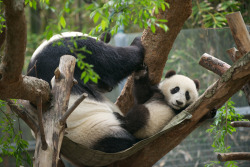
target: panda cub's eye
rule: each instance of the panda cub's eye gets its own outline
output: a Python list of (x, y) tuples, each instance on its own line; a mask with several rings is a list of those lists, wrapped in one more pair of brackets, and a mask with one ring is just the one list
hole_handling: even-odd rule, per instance
[(172, 89), (171, 90), (171, 94), (173, 94), (177, 93), (180, 89), (178, 86)]
[(185, 94), (186, 100), (190, 100), (190, 95), (188, 91), (186, 91)]

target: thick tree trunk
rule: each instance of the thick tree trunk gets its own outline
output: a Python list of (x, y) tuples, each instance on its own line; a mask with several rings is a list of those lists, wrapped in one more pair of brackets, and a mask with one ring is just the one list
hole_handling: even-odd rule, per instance
[[(145, 29), (141, 38), (146, 52), (145, 59), (144, 61), (148, 67), (149, 71), (149, 76), (152, 84), (156, 84), (160, 82), (165, 64), (168, 58), (168, 55), (178, 34), (182, 28), (185, 22), (192, 12), (192, 0), (166, 0), (166, 2), (170, 4), (170, 8), (160, 12), (156, 17), (160, 19), (164, 19), (168, 20), (167, 25), (169, 29), (167, 32), (159, 28), (157, 28), (155, 33), (152, 33), (151, 28)], [(123, 89), (121, 94), (118, 98), (116, 103), (124, 114), (132, 107), (134, 101), (132, 93), (133, 83), (133, 76), (130, 76), (128, 80)]]
[(31, 101), (34, 105), (36, 102), (36, 98), (39, 94), (38, 89), (42, 91), (42, 98), (43, 102), (47, 102), (49, 99), (49, 95), (50, 89), (48, 83), (42, 80), (32, 77), (22, 76), (21, 74), (24, 62), (24, 58), (26, 49), (26, 42), (27, 36), (26, 23), (24, 11), (24, 0), (4, 0), (6, 21), (6, 36), (5, 40), (4, 55), (0, 67), (0, 99), (14, 98), (15, 99), (25, 99)]

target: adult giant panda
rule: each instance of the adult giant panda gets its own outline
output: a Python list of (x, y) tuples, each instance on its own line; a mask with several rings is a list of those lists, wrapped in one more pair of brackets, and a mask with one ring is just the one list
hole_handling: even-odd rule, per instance
[(181, 75), (177, 75), (175, 71), (172, 70), (166, 73), (165, 78), (159, 85), (153, 86), (150, 85), (149, 80), (147, 68), (143, 68), (135, 73), (134, 82), (134, 89), (135, 103), (134, 107), (130, 110), (124, 118), (120, 117), (120, 119), (124, 122), (123, 126), (138, 139), (143, 139), (151, 136), (155, 134), (161, 130), (174, 116), (178, 114), (186, 108), (198, 98), (199, 80), (193, 80), (185, 76)]
[[(88, 94), (88, 98), (86, 98), (70, 116), (67, 120), (66, 136), (75, 142), (81, 144), (90, 148), (109, 153), (117, 152), (131, 147), (135, 142), (135, 138), (126, 130), (121, 125), (121, 121), (116, 118), (123, 115), (118, 108), (103, 96), (103, 93), (111, 90), (123, 79), (129, 75), (139, 67), (140, 67), (143, 62), (144, 56), (144, 50), (140, 38), (136, 37), (129, 47), (115, 47), (90, 37), (83, 37), (83, 34), (79, 33), (67, 33), (65, 34), (53, 36), (50, 40), (43, 43), (37, 48), (32, 57), (28, 67), (28, 75), (40, 78), (50, 83), (51, 80), (54, 75), (54, 70), (58, 67), (59, 63), (60, 57), (64, 55), (72, 55), (76, 57), (80, 54), (86, 57), (83, 61), (93, 65), (93, 69), (100, 77), (97, 84), (90, 81), (85, 85), (81, 79), (81, 75), (83, 71), (77, 65), (75, 68), (74, 77), (78, 82), (78, 84), (72, 87), (69, 106), (84, 92)], [(79, 49), (84, 47), (87, 51)]]

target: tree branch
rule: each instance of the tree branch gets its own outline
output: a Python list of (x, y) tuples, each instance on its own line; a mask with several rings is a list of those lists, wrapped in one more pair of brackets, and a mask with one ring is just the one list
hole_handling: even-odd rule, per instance
[[(235, 52), (233, 51), (228, 50), (228, 52), (233, 62), (237, 61), (239, 58), (249, 52), (250, 52), (250, 36), (243, 19), (240, 12), (234, 12), (236, 13), (228, 14), (226, 17), (230, 28), (235, 42), (239, 51), (235, 50)], [(250, 104), (250, 82), (247, 82), (242, 89), (244, 92), (248, 101), (249, 106)]]
[(19, 102), (15, 103), (11, 100), (7, 99), (6, 101), (11, 109), (13, 111), (30, 127), (35, 134), (36, 134), (38, 130), (37, 119), (36, 119), (28, 114), (29, 113), (34, 113), (34, 110), (29, 109), (31, 108), (24, 107), (20, 107), (22, 106)]
[(227, 20), (233, 36), (235, 42), (238, 49), (242, 55), (244, 55), (249, 52), (250, 52), (250, 37), (249, 32), (248, 32), (241, 14), (240, 12), (236, 12), (231, 14), (226, 15)]
[(219, 153), (217, 156), (218, 160), (223, 162), (227, 161), (242, 160), (250, 160), (250, 153), (248, 152), (236, 152), (232, 153)]
[(229, 55), (231, 60), (234, 62), (235, 62), (241, 57), (242, 57), (241, 53), (234, 47), (232, 48), (227, 50), (228, 55)]
[(36, 104), (36, 97), (39, 96), (38, 89), (41, 90), (42, 97), (42, 101), (45, 103), (49, 101), (50, 97), (50, 88), (49, 84), (45, 81), (34, 77), (26, 76), (22, 76), (22, 81), (20, 82), (16, 82), (11, 84), (7, 84), (7, 83), (3, 81), (2, 83), (0, 80), (0, 99), (9, 99), (7, 98), (20, 99), (29, 100), (32, 104)]
[(0, 99), (6, 99), (10, 98), (30, 100), (33, 104), (36, 104), (36, 98), (39, 94), (34, 90), (40, 89), (42, 92), (42, 98), (43, 102), (48, 102), (50, 95), (49, 97), (50, 88), (48, 83), (42, 80), (36, 78), (30, 77), (23, 77), (21, 74), (24, 62), (24, 58), (26, 49), (26, 44), (27, 36), (26, 23), (24, 11), (24, 0), (4, 0), (6, 21), (6, 32), (4, 56), (3, 55), (2, 61), (0, 65)]
[[(154, 14), (158, 19), (165, 19), (169, 21), (165, 24), (168, 26), (169, 30), (166, 32), (160, 28), (156, 28), (156, 32), (153, 34), (150, 28), (144, 30), (142, 37), (141, 37), (143, 45), (145, 48), (145, 58), (144, 62), (147, 64), (149, 71), (149, 76), (152, 84), (156, 84), (160, 82), (164, 67), (169, 53), (176, 38), (178, 34), (182, 28), (187, 18), (191, 15), (192, 11), (192, 0), (166, 0), (166, 2), (170, 4), (170, 8), (164, 11), (160, 11), (158, 15)], [(132, 93), (133, 83), (133, 77), (129, 77), (121, 93), (116, 102), (116, 103), (123, 113), (126, 113), (132, 106), (134, 101)]]
[(44, 129), (43, 122), (42, 111), (43, 113), (42, 108), (42, 101), (41, 92), (40, 90), (37, 92), (40, 92), (40, 96), (37, 97), (37, 106), (36, 104), (37, 108), (38, 118), (39, 130), (41, 138), (42, 144), (42, 150), (46, 150), (48, 146), (46, 140)]
[(234, 121), (233, 123), (232, 121), (230, 125), (234, 127), (250, 127), (250, 121)]
[(213, 56), (210, 55), (206, 53), (202, 55), (200, 59), (199, 64), (205, 68), (215, 73), (220, 76), (230, 68), (231, 66), (224, 62), (218, 59)]
[(65, 124), (67, 119), (70, 115), (76, 108), (88, 95), (87, 93), (83, 93), (74, 103), (66, 112), (61, 118), (59, 121), (61, 125), (64, 125)]

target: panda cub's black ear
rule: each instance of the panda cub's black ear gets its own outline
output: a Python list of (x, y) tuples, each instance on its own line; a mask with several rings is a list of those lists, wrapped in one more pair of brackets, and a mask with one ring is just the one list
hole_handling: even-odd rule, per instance
[(169, 78), (177, 73), (173, 70), (170, 70), (166, 73), (165, 78)]
[(109, 43), (111, 39), (112, 36), (110, 32), (105, 32), (101, 34), (100, 40), (106, 43)]
[(197, 79), (195, 79), (193, 80), (196, 86), (196, 89), (199, 90), (200, 86), (200, 81)]

